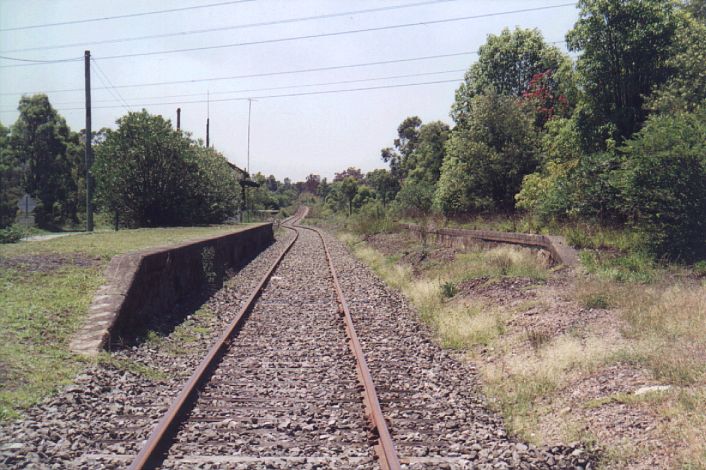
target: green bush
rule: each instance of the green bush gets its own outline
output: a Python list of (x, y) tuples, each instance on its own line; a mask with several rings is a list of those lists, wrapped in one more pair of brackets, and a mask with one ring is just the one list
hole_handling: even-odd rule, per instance
[(355, 233), (361, 235), (370, 235), (387, 232), (391, 231), (394, 227), (395, 223), (379, 201), (371, 200), (351, 216), (348, 221), (348, 227)]
[(15, 243), (21, 240), (25, 235), (24, 231), (16, 226), (11, 226), (0, 230), (0, 244)]
[(199, 142), (194, 142), (181, 132), (173, 130), (170, 122), (159, 116), (154, 116), (144, 111), (131, 112), (119, 119), (117, 130), (107, 130), (105, 141), (96, 147), (96, 160), (93, 168), (98, 199), (109, 212), (119, 211), (122, 222), (129, 226), (170, 226), (220, 222), (238, 210), (240, 193), (237, 179), (224, 157), (212, 149), (206, 149)]
[(706, 257), (706, 113), (699, 113), (655, 116), (648, 120), (645, 126), (627, 145), (627, 157), (623, 184), (626, 210), (633, 213), (636, 227), (645, 234), (648, 248), (653, 255), (677, 260), (688, 261)]
[(456, 285), (452, 282), (451, 281), (447, 281), (441, 284), (441, 293), (443, 298), (451, 298), (455, 296), (458, 290)]

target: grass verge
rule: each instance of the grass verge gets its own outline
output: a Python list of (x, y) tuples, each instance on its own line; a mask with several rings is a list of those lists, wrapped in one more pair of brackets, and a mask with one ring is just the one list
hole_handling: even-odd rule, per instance
[[(158, 246), (163, 246), (225, 233), (244, 228), (231, 226), (206, 227), (126, 230), (117, 232), (75, 235), (45, 241), (29, 242), (0, 246), (0, 420), (17, 417), (23, 408), (30, 406), (71, 381), (83, 364), (83, 360), (69, 351), (68, 346), (70, 339), (80, 326), (92, 299), (93, 293), (103, 282), (103, 269), (113, 255)], [(77, 264), (76, 258), (87, 262)]]

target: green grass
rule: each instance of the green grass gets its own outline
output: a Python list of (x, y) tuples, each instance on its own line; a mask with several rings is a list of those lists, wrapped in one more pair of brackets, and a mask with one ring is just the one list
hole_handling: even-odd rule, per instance
[(646, 284), (655, 281), (659, 274), (659, 269), (653, 260), (647, 255), (637, 252), (619, 256), (606, 255), (599, 252), (587, 251), (580, 252), (580, 257), (582, 264), (587, 271), (601, 279), (623, 283), (642, 283)]
[(0, 393), (0, 418), (13, 417), (19, 409), (30, 405), (70, 380), (79, 368), (79, 362), (68, 350), (68, 340), (79, 326), (92, 298), (92, 293), (102, 283), (101, 270), (96, 268), (64, 268), (51, 273), (23, 273), (16, 270), (0, 270), (0, 365), (3, 377)]
[(57, 388), (70, 382), (85, 362), (69, 351), (68, 345), (71, 338), (81, 325), (96, 289), (103, 283), (103, 269), (112, 256), (122, 253), (183, 242), (243, 229), (245, 226), (214, 226), (208, 227), (127, 230), (69, 236), (45, 241), (29, 242), (0, 246), (0, 258), (73, 254), (98, 261), (87, 267), (64, 265), (46, 272), (32, 272), (20, 266), (0, 268), (0, 419), (9, 419), (17, 416), (20, 411), (54, 392)]
[(216, 226), (163, 228), (135, 229), (106, 232), (84, 233), (49, 240), (6, 245), (0, 245), (0, 257), (11, 257), (21, 255), (30, 255), (51, 253), (62, 254), (80, 253), (88, 257), (108, 259), (118, 254), (161, 246), (167, 246), (191, 240), (213, 236), (243, 229), (248, 226), (220, 225)]

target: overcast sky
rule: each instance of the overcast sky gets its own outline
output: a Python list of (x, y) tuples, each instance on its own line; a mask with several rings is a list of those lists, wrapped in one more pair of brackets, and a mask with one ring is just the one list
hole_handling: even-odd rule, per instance
[[(565, 4), (567, 0), (389, 0), (245, 0), (237, 1), (217, 0), (0, 0), (0, 56), (34, 60), (80, 59), (88, 48), (105, 77), (94, 67), (92, 74), (93, 102), (93, 128), (110, 127), (127, 111), (118, 100), (123, 98), (131, 110), (146, 109), (176, 122), (176, 107), (182, 107), (182, 128), (205, 140), (207, 112), (210, 106), (211, 143), (237, 165), (246, 167), (248, 97), (261, 97), (252, 103), (251, 170), (300, 181), (311, 172), (327, 177), (351, 165), (367, 171), (385, 166), (380, 157), (380, 148), (391, 146), (399, 123), (407, 116), (417, 115), (425, 122), (438, 119), (450, 123), (449, 110), (464, 70), (477, 59), (473, 54), (365, 66), (272, 75), (267, 74), (460, 53), (477, 50), (489, 34), (517, 26), (539, 28), (547, 41), (562, 41), (578, 16), (574, 6), (440, 23), (331, 35), (335, 33)], [(18, 118), (15, 109), (21, 93), (45, 92), (74, 131), (85, 127), (83, 103), (84, 67), (82, 60), (25, 66), (29, 63), (0, 59), (0, 122), (8, 126)], [(7, 30), (13, 28), (200, 6), (212, 6), (162, 13), (27, 29)], [(219, 31), (117, 42), (105, 41), (224, 27)], [(147, 52), (219, 46), (227, 47), (118, 58), (108, 57)], [(373, 87), (379, 89), (321, 94), (315, 92)], [(149, 86), (143, 84), (179, 80), (190, 82)], [(280, 22), (284, 20), (340, 14), (302, 21)], [(255, 74), (259, 77), (202, 80)], [(278, 41), (271, 40), (316, 35), (320, 37)], [(427, 83), (403, 88), (393, 85)], [(300, 96), (262, 97), (295, 94)], [(256, 42), (261, 44), (231, 45)]]

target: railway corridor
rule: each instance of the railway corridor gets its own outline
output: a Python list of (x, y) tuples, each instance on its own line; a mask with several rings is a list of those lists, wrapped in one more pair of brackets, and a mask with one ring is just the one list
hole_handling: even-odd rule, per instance
[(332, 468), (376, 468), (371, 441), (361, 399), (361, 387), (356, 376), (355, 362), (348, 345), (322, 243), (316, 233), (300, 229), (298, 239), (276, 270), (209, 381), (201, 391), (193, 409), (179, 431), (164, 463), (168, 467), (210, 463), (268, 468), (290, 468), (297, 465), (314, 464)]
[(206, 333), (186, 346), (177, 335), (166, 337), (164, 350), (147, 343), (113, 353), (115, 359), (157, 368), (163, 378), (151, 378), (109, 365), (91, 367), (79, 382), (29, 410), (23, 419), (0, 427), (0, 466), (11, 468), (104, 468), (313, 469), (503, 469), (590, 469), (594, 463), (579, 445), (537, 447), (509, 438), (501, 418), (485, 402), (476, 369), (442, 349), (401, 295), (387, 287), (334, 237), (296, 224), (307, 212), (302, 209), (273, 246), (249, 264), (207, 302), (213, 316), (202, 319)]

